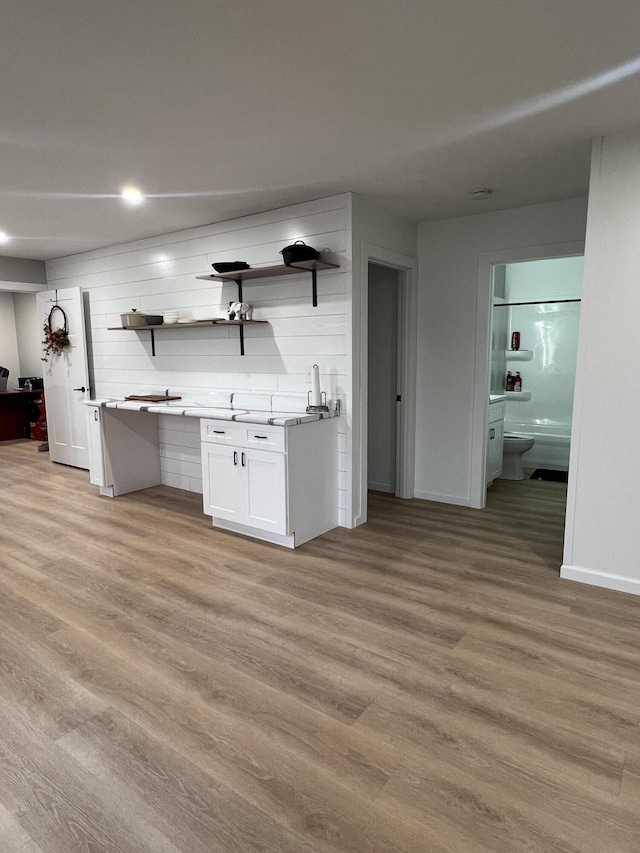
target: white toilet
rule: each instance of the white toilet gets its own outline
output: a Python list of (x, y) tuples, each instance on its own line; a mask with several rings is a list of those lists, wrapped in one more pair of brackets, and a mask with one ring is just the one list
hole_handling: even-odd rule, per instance
[(503, 441), (503, 466), (501, 478), (511, 480), (520, 480), (524, 479), (524, 469), (523, 454), (530, 450), (534, 446), (535, 440), (532, 436), (518, 433), (505, 433)]

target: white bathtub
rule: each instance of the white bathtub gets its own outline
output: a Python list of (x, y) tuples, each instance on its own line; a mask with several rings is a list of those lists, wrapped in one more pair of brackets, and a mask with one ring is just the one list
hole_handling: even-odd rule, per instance
[(553, 424), (533, 424), (504, 422), (504, 433), (526, 434), (534, 437), (535, 443), (532, 449), (523, 455), (524, 466), (528, 468), (542, 468), (566, 471), (569, 466), (570, 436), (571, 428), (565, 425)]

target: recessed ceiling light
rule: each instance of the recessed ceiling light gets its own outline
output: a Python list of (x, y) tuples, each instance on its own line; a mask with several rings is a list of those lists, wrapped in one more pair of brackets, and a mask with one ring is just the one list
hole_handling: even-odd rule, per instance
[(138, 205), (144, 202), (144, 197), (141, 191), (135, 187), (129, 186), (123, 189), (121, 193), (122, 200), (131, 205)]
[(0, 244), (4, 244), (8, 243), (10, 240), (10, 236), (3, 231), (0, 231)]
[(490, 188), (482, 188), (471, 192), (471, 196), (473, 199), (480, 200), (485, 199), (489, 197), (493, 194), (494, 190)]

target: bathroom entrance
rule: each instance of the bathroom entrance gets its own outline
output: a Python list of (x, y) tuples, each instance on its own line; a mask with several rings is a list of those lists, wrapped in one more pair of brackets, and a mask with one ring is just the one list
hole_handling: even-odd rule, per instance
[[(566, 483), (568, 472), (583, 271), (583, 256), (571, 256), (494, 264), (491, 309), (488, 434), (487, 441), (486, 488), (497, 480), (520, 480), (528, 478)], [(497, 435), (503, 435), (501, 459), (498, 447), (491, 447)]]

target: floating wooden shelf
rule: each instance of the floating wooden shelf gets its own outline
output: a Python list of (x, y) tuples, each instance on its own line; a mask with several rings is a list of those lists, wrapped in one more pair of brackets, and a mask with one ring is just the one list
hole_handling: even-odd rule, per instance
[(294, 266), (281, 264), (277, 265), (239, 270), (223, 273), (196, 276), (198, 280), (234, 281), (238, 287), (238, 299), (242, 302), (242, 282), (252, 280), (305, 273), (311, 273), (312, 279), (312, 306), (317, 307), (317, 283), (316, 274), (318, 270), (339, 269), (339, 265), (319, 260), (297, 262)]
[(173, 323), (124, 327), (108, 327), (109, 330), (122, 331), (150, 331), (151, 335), (152, 352), (152, 356), (156, 356), (155, 347), (155, 331), (168, 331), (189, 328), (207, 328), (219, 325), (227, 325), (239, 326), (240, 350), (240, 354), (244, 356), (244, 332), (242, 327), (246, 325), (259, 324), (267, 323), (269, 321), (261, 320), (235, 320), (214, 319), (205, 321), (197, 321), (186, 323)]

